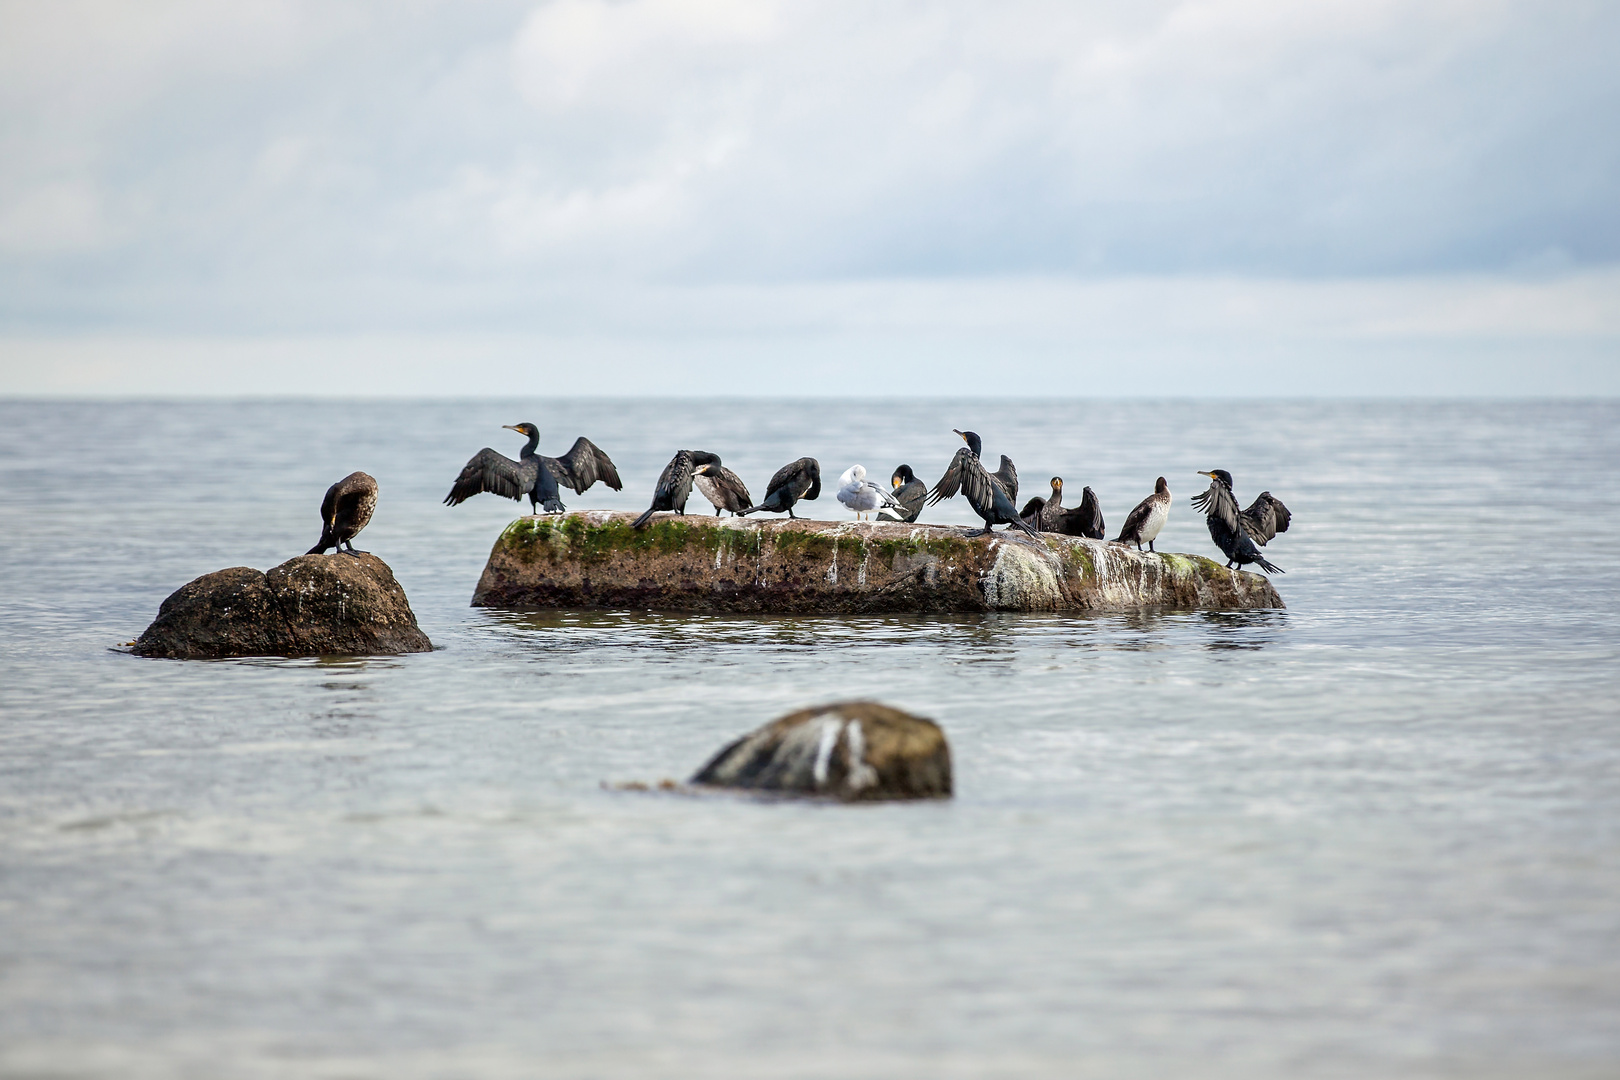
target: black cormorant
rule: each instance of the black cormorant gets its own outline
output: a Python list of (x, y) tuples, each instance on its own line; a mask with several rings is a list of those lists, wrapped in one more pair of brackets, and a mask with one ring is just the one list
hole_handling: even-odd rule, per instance
[(1206, 513), (1207, 524), (1212, 540), (1227, 557), (1228, 568), (1257, 563), (1267, 574), (1284, 572), (1263, 557), (1251, 531), (1255, 527), (1245, 512), (1240, 512), (1233, 490), (1231, 473), (1221, 469), (1198, 472), (1212, 480), (1209, 489), (1191, 500), (1193, 505)]
[[(1016, 471), (1010, 459), (1003, 455), (1001, 468), (994, 476), (985, 470), (980, 459), (982, 443), (977, 433), (956, 430), (966, 445), (956, 453), (943, 476), (930, 492), (929, 505), (954, 496), (960, 491), (975, 511), (985, 522), (984, 534), (988, 534), (994, 524), (1006, 524), (1034, 537), (1034, 530), (1020, 519), (1014, 502), (1016, 487)], [(1007, 482), (1009, 478), (1014, 493), (1009, 493)]]
[(367, 526), (377, 503), (378, 485), (374, 478), (363, 472), (356, 471), (330, 486), (323, 499), (321, 507), (322, 531), (318, 543), (305, 554), (322, 554), (329, 548), (355, 556), (366, 553), (353, 549), (352, 538)]
[(737, 474), (716, 462), (702, 467), (694, 472), (694, 483), (699, 492), (714, 506), (716, 516), (720, 516), (723, 511), (731, 511), (735, 517), (750, 506), (752, 500), (744, 482)]
[(655, 489), (652, 505), (631, 524), (633, 528), (640, 529), (647, 525), (656, 511), (672, 511), (683, 515), (693, 484), (696, 470), (704, 466), (722, 464), (719, 456), (705, 451), (679, 450), (661, 473)]
[(878, 519), (911, 523), (916, 522), (924, 505), (928, 491), (927, 484), (916, 478), (909, 464), (901, 464), (891, 476), (891, 487), (895, 500), (900, 504), (901, 510), (884, 509), (878, 512)]
[(820, 497), (821, 483), (818, 460), (810, 457), (803, 457), (782, 467), (774, 474), (769, 482), (765, 498), (758, 504), (741, 511), (744, 516), (757, 511), (786, 512), (790, 518), (795, 517), (792, 508), (799, 501), (812, 501)]
[(1083, 488), (1081, 505), (1071, 508), (1062, 506), (1063, 479), (1055, 476), (1051, 480), (1051, 498), (1032, 497), (1020, 511), (1020, 517), (1038, 531), (1100, 539), (1106, 534), (1098, 499), (1089, 485)]
[(1066, 510), (1059, 530), (1067, 535), (1075, 535), (1095, 539), (1104, 539), (1106, 535), (1106, 527), (1100, 506), (1100, 501), (1090, 485), (1083, 487), (1081, 502), (1078, 507)]
[(1144, 542), (1148, 544), (1149, 551), (1154, 551), (1154, 541), (1166, 522), (1171, 504), (1171, 495), (1166, 479), (1161, 476), (1156, 480), (1155, 492), (1137, 505), (1128, 516), (1115, 542), (1124, 543), (1134, 542), (1139, 552)]
[(549, 513), (561, 512), (566, 508), (560, 499), (559, 482), (581, 494), (599, 480), (615, 490), (622, 490), (622, 484), (612, 461), (588, 439), (580, 436), (567, 454), (560, 459), (536, 454), (540, 431), (533, 423), (503, 426), (527, 436), (528, 440), (517, 462), (487, 447), (467, 462), (444, 501), (444, 505), (456, 505), (478, 493), (487, 492), (520, 501), (526, 496), (531, 502), (531, 513), (542, 506)]

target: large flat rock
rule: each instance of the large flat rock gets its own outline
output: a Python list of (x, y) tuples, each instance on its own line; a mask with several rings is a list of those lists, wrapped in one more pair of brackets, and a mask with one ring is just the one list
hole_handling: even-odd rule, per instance
[(1063, 611), (1113, 612), (1152, 609), (1242, 610), (1285, 606), (1270, 582), (1259, 574), (1230, 570), (1203, 556), (1143, 553), (1112, 542), (1045, 534), (1036, 542), (1017, 532), (977, 536), (968, 527), (659, 514), (645, 530), (630, 529), (634, 513), (599, 511), (519, 518), (496, 541), (475, 592), (472, 606), (530, 608), (628, 608), (756, 613)]

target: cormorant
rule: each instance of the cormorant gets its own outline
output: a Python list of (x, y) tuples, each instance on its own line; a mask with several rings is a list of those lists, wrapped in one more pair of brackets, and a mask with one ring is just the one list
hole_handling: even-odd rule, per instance
[(1171, 504), (1171, 495), (1166, 479), (1161, 476), (1156, 480), (1155, 492), (1137, 505), (1128, 516), (1115, 542), (1122, 543), (1135, 542), (1138, 552), (1145, 541), (1150, 551), (1155, 551), (1153, 543), (1166, 522)]
[(928, 488), (924, 482), (916, 478), (910, 466), (902, 463), (891, 476), (891, 488), (900, 509), (883, 509), (878, 512), (877, 519), (913, 523), (917, 521), (926, 499)]
[(321, 507), (322, 531), (317, 544), (305, 554), (322, 554), (329, 548), (356, 556), (367, 553), (353, 549), (352, 538), (367, 526), (377, 503), (378, 485), (374, 478), (363, 472), (356, 471), (330, 486), (323, 499)]
[(527, 436), (528, 441), (516, 462), (487, 447), (467, 462), (444, 501), (444, 505), (456, 505), (481, 492), (489, 492), (520, 501), (527, 496), (531, 502), (531, 513), (543, 506), (547, 513), (561, 512), (566, 509), (559, 496), (558, 481), (582, 494), (599, 479), (615, 490), (622, 490), (622, 484), (613, 464), (606, 454), (584, 437), (578, 438), (571, 450), (560, 459), (537, 454), (539, 430), (533, 423), (503, 426)]
[(632, 527), (638, 529), (645, 527), (656, 511), (673, 511), (684, 516), (693, 483), (696, 470), (707, 465), (721, 465), (720, 456), (705, 451), (679, 450), (661, 473), (655, 489), (652, 505), (632, 523)]
[(1211, 479), (1210, 489), (1191, 499), (1193, 505), (1206, 513), (1207, 524), (1212, 540), (1227, 557), (1227, 568), (1257, 563), (1266, 573), (1282, 573), (1281, 569), (1268, 562), (1260, 552), (1251, 530), (1256, 527), (1245, 512), (1240, 513), (1232, 487), (1231, 473), (1217, 469), (1198, 473)]
[(810, 457), (803, 457), (782, 467), (774, 474), (769, 482), (766, 497), (759, 503), (740, 512), (745, 515), (761, 510), (776, 513), (786, 512), (790, 518), (795, 517), (791, 508), (799, 501), (813, 501), (820, 497), (821, 483), (818, 460)]
[(1019, 516), (1038, 531), (1100, 539), (1106, 534), (1098, 498), (1089, 486), (1084, 487), (1080, 507), (1069, 508), (1062, 505), (1063, 481), (1061, 477), (1052, 477), (1051, 482), (1051, 498), (1034, 497), (1027, 501)]
[[(982, 534), (988, 534), (994, 524), (1006, 524), (1034, 537), (1034, 530), (1020, 519), (1014, 501), (1016, 489), (1016, 471), (1010, 459), (1003, 455), (1001, 468), (994, 476), (985, 470), (980, 459), (982, 443), (977, 433), (954, 430), (967, 445), (958, 451), (942, 477), (930, 493), (929, 506), (962, 492), (974, 510), (986, 523)], [(1009, 494), (1007, 483), (1010, 479), (1012, 490)]]
[(856, 513), (858, 521), (862, 514), (886, 508), (899, 512), (904, 511), (893, 495), (869, 480), (864, 466), (856, 463), (840, 477), (840, 487), (836, 494), (837, 500)]
[(694, 472), (694, 483), (697, 489), (715, 508), (715, 516), (720, 516), (722, 511), (730, 510), (736, 517), (751, 504), (751, 497), (743, 481), (736, 473), (717, 463), (710, 463)]

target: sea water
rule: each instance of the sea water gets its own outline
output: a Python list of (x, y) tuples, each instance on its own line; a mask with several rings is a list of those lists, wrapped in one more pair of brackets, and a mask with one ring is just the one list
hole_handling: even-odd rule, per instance
[[(515, 398), (464, 402), (0, 402), (0, 1075), (34, 1077), (1613, 1076), (1620, 1061), (1620, 403), (1426, 402), (557, 401)], [(584, 433), (615, 458), (626, 489), (566, 496), (572, 508), (643, 509), (661, 465), (680, 447), (717, 451), (759, 496), (775, 467), (809, 453), (831, 478), (858, 461), (881, 479), (903, 460), (932, 482), (972, 428), (1019, 465), (1023, 500), (1062, 474), (1070, 504), (1091, 484), (1113, 530), (1164, 474), (1175, 500), (1158, 549), (1218, 555), (1187, 499), (1207, 484), (1196, 470), (1230, 469), (1244, 504), (1266, 488), (1290, 506), (1294, 525), (1268, 548), (1286, 611), (750, 618), (631, 611), (492, 612), (467, 605), (490, 544), (518, 507), (488, 494), (452, 509), (439, 503), (463, 462), (485, 444), (515, 456), (528, 419), (555, 455)], [(381, 502), (358, 544), (391, 564), (436, 652), (381, 659), (158, 661), (119, 652), (186, 580), (231, 565), (271, 567), (315, 543), (324, 488), (355, 468), (378, 478)], [(686, 777), (728, 740), (790, 709), (848, 697), (871, 697), (938, 720), (954, 751), (956, 798), (918, 805), (841, 806), (615, 791), (611, 784)], [(961, 499), (926, 510), (924, 521), (973, 523)], [(807, 513), (849, 520), (828, 491)]]

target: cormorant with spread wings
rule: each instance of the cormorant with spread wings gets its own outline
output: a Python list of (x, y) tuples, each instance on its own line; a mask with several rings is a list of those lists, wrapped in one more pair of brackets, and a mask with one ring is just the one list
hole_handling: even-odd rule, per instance
[(599, 480), (614, 490), (622, 490), (622, 483), (611, 459), (586, 437), (580, 437), (564, 457), (555, 458), (535, 453), (541, 435), (533, 423), (503, 426), (527, 436), (528, 440), (518, 460), (514, 461), (486, 446), (465, 465), (444, 501), (444, 505), (456, 505), (478, 493), (487, 492), (520, 501), (526, 496), (531, 502), (531, 512), (543, 506), (547, 513), (561, 512), (566, 508), (560, 499), (559, 481), (581, 495)]
[[(1211, 538), (1228, 559), (1228, 568), (1257, 563), (1267, 574), (1284, 572), (1266, 560), (1259, 550), (1259, 546), (1276, 533), (1286, 529), (1289, 518), (1286, 508), (1266, 494), (1267, 501), (1259, 499), (1246, 511), (1240, 512), (1233, 490), (1232, 476), (1225, 470), (1198, 471), (1212, 480), (1209, 489), (1191, 500), (1194, 507), (1205, 512)], [(1274, 530), (1264, 539), (1260, 539), (1268, 527)], [(1272, 516), (1269, 522), (1264, 518), (1269, 509)]]
[(1017, 482), (1016, 471), (1010, 459), (1003, 454), (1001, 468), (995, 475), (986, 471), (981, 462), (982, 441), (975, 432), (952, 429), (967, 443), (953, 458), (945, 473), (930, 493), (929, 506), (955, 496), (960, 490), (975, 511), (985, 522), (984, 534), (989, 533), (994, 524), (1005, 524), (1019, 529), (1032, 537), (1035, 531), (1019, 517), (1015, 503)]
[(1032, 497), (1020, 511), (1020, 517), (1038, 531), (1100, 539), (1105, 537), (1105, 527), (1098, 498), (1089, 486), (1083, 487), (1081, 505), (1071, 508), (1062, 505), (1063, 481), (1061, 477), (1052, 477), (1051, 482), (1051, 498)]

